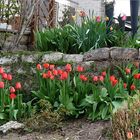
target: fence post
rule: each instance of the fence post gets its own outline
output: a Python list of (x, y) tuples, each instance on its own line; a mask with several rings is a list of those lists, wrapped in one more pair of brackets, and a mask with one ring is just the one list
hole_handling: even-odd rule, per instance
[[(31, 33), (30, 40), (30, 44), (32, 48), (29, 49), (34, 49), (35, 47), (35, 36), (34, 32), (37, 30), (38, 26), (38, 5), (36, 5), (34, 14), (32, 18), (31, 25), (30, 24), (31, 28)], [(36, 2), (37, 0), (34, 1)]]

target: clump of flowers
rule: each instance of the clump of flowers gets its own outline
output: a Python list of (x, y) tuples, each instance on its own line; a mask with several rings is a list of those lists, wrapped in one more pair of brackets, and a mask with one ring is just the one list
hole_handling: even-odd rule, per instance
[(13, 76), (10, 74), (5, 72), (4, 68), (2, 67), (0, 67), (0, 98), (1, 96), (0, 101), (0, 117), (1, 115), (0, 119), (3, 120), (9, 120), (9, 119), (11, 120), (21, 118), (23, 114), (22, 113), (24, 112), (23, 109), (22, 94), (20, 94), (20, 89), (21, 91), (22, 86), (20, 82), (16, 82), (15, 84), (12, 84)]

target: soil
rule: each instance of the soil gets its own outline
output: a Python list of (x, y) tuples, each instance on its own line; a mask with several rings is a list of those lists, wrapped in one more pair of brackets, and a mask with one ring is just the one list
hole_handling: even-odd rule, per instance
[(0, 140), (106, 140), (110, 139), (106, 137), (105, 134), (108, 130), (109, 131), (110, 126), (110, 122), (108, 121), (103, 121), (93, 122), (83, 119), (78, 119), (80, 120), (75, 120), (63, 123), (62, 127), (55, 130), (49, 130), (45, 132), (41, 133), (42, 132), (34, 132), (23, 134), (16, 132), (11, 132), (5, 135), (0, 135)]

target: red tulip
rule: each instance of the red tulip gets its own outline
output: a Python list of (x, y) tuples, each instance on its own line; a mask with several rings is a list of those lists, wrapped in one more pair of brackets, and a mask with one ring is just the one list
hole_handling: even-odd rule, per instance
[(57, 70), (59, 75), (61, 75), (63, 72), (63, 70), (59, 69)]
[(0, 74), (4, 73), (4, 71), (3, 67), (0, 67)]
[(14, 87), (10, 87), (10, 93), (14, 93), (15, 92), (15, 88)]
[(98, 81), (98, 77), (96, 76), (94, 76), (93, 79), (94, 82), (97, 82)]
[(131, 72), (132, 71), (128, 68), (125, 69), (126, 74), (130, 74)]
[(7, 74), (7, 80), (11, 81), (12, 79), (12, 75), (11, 74)]
[(16, 89), (21, 89), (21, 83), (19, 82), (17, 82), (15, 86)]
[(48, 71), (47, 73), (47, 77), (50, 78), (52, 75), (52, 71)]
[(110, 76), (110, 81), (114, 81), (116, 79), (114, 75)]
[(48, 73), (43, 73), (42, 76), (45, 80), (48, 76), (47, 75), (47, 74)]
[(53, 70), (55, 66), (55, 65), (52, 64), (49, 66), (50, 70)]
[(52, 80), (54, 80), (54, 75), (51, 75), (50, 78)]
[(84, 75), (80, 75), (80, 79), (83, 81), (87, 81), (89, 79)]
[(60, 80), (66, 80), (68, 77), (68, 73), (67, 72), (63, 72), (60, 77)]
[(135, 90), (136, 88), (134, 84), (133, 83), (130, 87), (131, 90)]
[(127, 86), (126, 82), (125, 84), (124, 82), (123, 87), (126, 88)]
[(71, 64), (68, 64), (65, 66), (65, 70), (68, 72), (69, 72), (73, 69), (72, 68)]
[(99, 81), (103, 82), (104, 81), (104, 77), (103, 76), (99, 76)]
[(136, 74), (134, 76), (135, 79), (140, 79), (140, 73)]
[(49, 64), (48, 63), (44, 63), (43, 66), (44, 68), (48, 69), (49, 68)]
[(1, 81), (0, 84), (0, 88), (4, 88), (4, 82)]
[(3, 73), (2, 76), (2, 78), (6, 80), (7, 78), (7, 73)]
[(43, 67), (39, 64), (37, 64), (36, 68), (38, 69), (36, 70), (41, 70), (42, 68)]
[(133, 136), (132, 132), (127, 132), (127, 137), (128, 139), (132, 139), (133, 137)]
[(111, 81), (112, 85), (115, 86), (118, 82), (118, 80), (114, 79), (116, 80)]
[(100, 74), (105, 77), (106, 75), (106, 71), (104, 71)]
[(84, 71), (84, 67), (83, 67), (79, 65), (78, 65), (76, 69), (78, 72), (83, 72)]
[(10, 95), (10, 99), (15, 99), (16, 98), (16, 94), (15, 93), (11, 93)]
[(58, 75), (58, 71), (57, 70), (54, 70), (52, 71), (53, 75), (56, 75), (54, 76)]

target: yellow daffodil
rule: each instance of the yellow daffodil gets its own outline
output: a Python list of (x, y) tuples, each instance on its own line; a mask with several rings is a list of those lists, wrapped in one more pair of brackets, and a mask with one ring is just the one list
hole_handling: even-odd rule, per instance
[(76, 15), (73, 15), (72, 18), (75, 22), (76, 19)]
[(114, 30), (113, 29), (113, 27), (110, 27), (110, 31)]
[(109, 21), (109, 17), (106, 17), (105, 20), (108, 21)]

